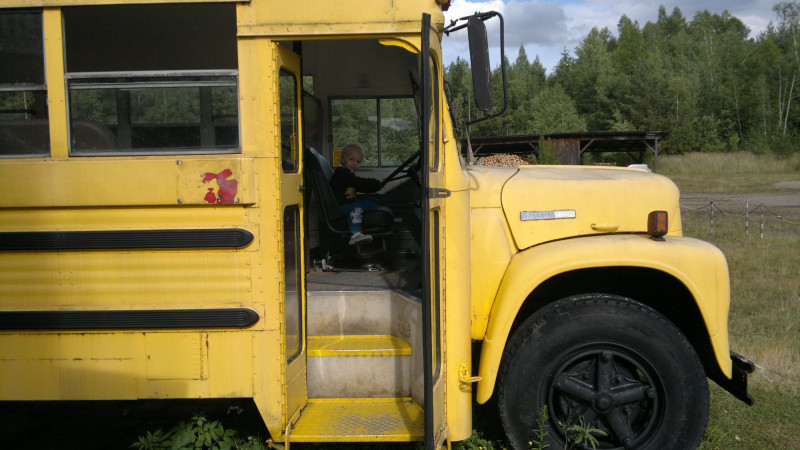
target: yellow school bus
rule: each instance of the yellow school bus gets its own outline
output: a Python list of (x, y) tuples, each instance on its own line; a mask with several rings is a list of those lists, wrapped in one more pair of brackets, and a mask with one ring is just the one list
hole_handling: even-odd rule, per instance
[[(746, 381), (753, 364), (728, 349), (729, 282), (726, 260), (714, 246), (682, 236), (677, 188), (667, 178), (642, 170), (569, 166), (487, 167), (473, 164), (470, 151), (458, 147), (443, 78), (442, 40), (452, 33), (470, 34), (475, 99), (487, 118), (499, 111), (491, 94), (485, 21), (503, 20), (497, 13), (481, 13), (445, 24), (445, 0), (213, 0), (3, 0), (0, 13), (0, 401), (32, 401), (150, 399), (252, 399), (274, 442), (423, 442), (433, 449), (470, 436), (472, 404), (494, 400), (512, 446), (526, 449), (539, 422), (547, 427), (550, 446), (562, 449), (568, 439), (562, 424), (588, 424), (602, 447), (688, 448), (700, 444), (708, 417), (708, 378), (750, 404)], [(359, 142), (365, 151), (361, 176), (384, 180), (375, 198), (382, 208), (364, 213), (363, 230), (374, 238), (371, 244), (349, 245), (347, 220), (327, 182), (347, 142)]]

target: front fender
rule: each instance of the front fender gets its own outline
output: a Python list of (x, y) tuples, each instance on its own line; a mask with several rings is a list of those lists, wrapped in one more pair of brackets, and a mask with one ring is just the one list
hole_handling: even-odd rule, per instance
[(479, 375), (481, 379), (477, 388), (477, 402), (484, 403), (491, 397), (505, 345), (516, 316), (528, 296), (541, 284), (555, 275), (585, 268), (616, 267), (637, 267), (654, 269), (670, 275), (683, 284), (693, 297), (704, 320), (718, 365), (723, 373), (730, 378), (732, 374), (727, 325), (730, 296), (729, 280), (727, 263), (721, 251), (709, 243), (686, 237), (666, 237), (665, 241), (656, 241), (645, 235), (606, 235), (577, 238), (551, 242), (530, 248), (513, 256), (504, 276), (492, 307), (480, 357)]

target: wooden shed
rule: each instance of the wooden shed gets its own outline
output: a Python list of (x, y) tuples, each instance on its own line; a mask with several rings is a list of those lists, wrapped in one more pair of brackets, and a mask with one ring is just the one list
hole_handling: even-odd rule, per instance
[[(657, 171), (658, 150), (658, 141), (668, 136), (669, 131), (601, 131), (597, 132), (576, 132), (533, 135), (505, 136), (477, 138), (470, 139), (474, 156), (484, 156), (499, 153), (506, 153), (522, 155), (539, 154), (539, 143), (545, 141), (552, 141), (562, 164), (577, 165), (582, 164), (582, 156), (587, 153), (620, 152), (628, 153), (634, 163), (643, 164), (645, 154), (649, 151), (653, 156), (654, 171)], [(465, 139), (462, 143), (462, 150), (468, 147)]]

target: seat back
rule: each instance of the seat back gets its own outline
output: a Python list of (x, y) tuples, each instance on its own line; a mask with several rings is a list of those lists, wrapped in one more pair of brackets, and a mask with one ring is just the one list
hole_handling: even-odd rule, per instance
[(329, 225), (334, 220), (344, 215), (341, 210), (329, 182), (330, 177), (332, 176), (333, 170), (325, 158), (312, 148), (307, 148), (305, 158), (305, 171), (307, 183), (311, 185), (314, 194), (319, 201), (326, 221)]
[(308, 149), (310, 153), (314, 156), (317, 161), (319, 162), (320, 168), (326, 180), (329, 181), (332, 177), (334, 171), (330, 164), (325, 157), (318, 153), (313, 147), (309, 147)]
[[(312, 193), (318, 199), (327, 228), (338, 235), (346, 236), (350, 234), (348, 224), (347, 214), (342, 211), (340, 206), (329, 183), (333, 170), (325, 158), (312, 148), (307, 148), (304, 153), (305, 169), (305, 182), (311, 186)], [(368, 234), (375, 235), (386, 235), (392, 232), (394, 224), (394, 216), (388, 208), (382, 207), (377, 210), (364, 212), (362, 219), (363, 231)]]

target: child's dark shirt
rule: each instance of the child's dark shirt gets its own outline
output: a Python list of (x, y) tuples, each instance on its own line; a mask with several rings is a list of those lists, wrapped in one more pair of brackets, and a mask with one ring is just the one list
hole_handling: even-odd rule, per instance
[(359, 177), (354, 173), (343, 167), (337, 167), (334, 172), (329, 182), (339, 205), (356, 200), (354, 199), (347, 199), (345, 196), (347, 189), (353, 187), (357, 192), (368, 193), (374, 193), (381, 189), (381, 184), (379, 180), (371, 178), (363, 178)]

